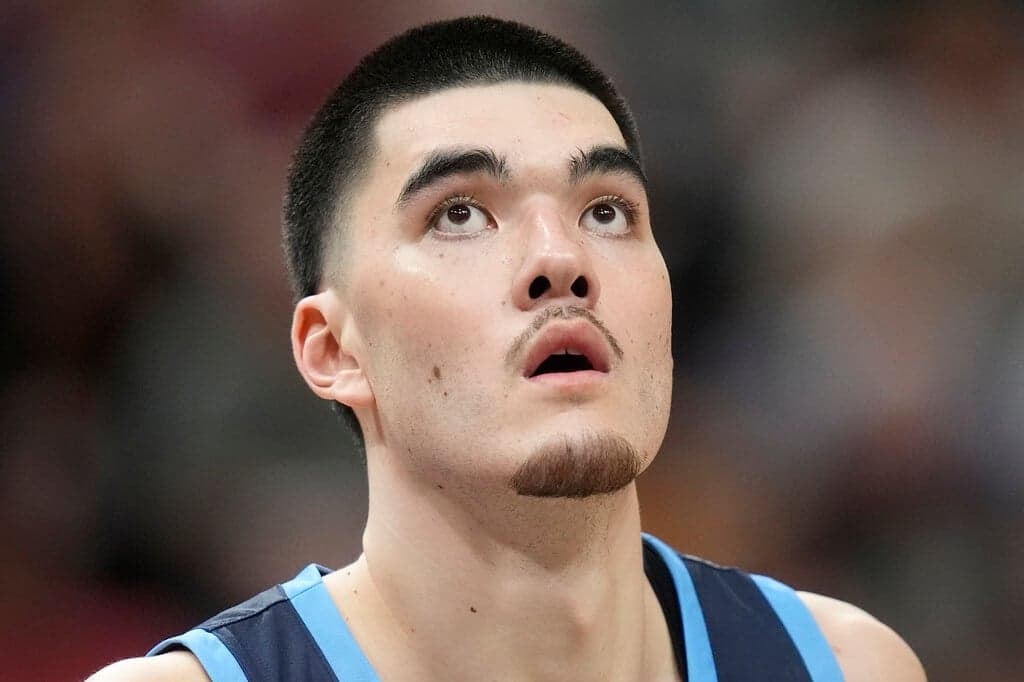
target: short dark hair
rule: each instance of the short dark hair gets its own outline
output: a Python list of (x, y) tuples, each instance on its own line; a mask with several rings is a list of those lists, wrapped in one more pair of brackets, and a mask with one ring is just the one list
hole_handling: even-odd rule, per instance
[[(284, 243), (295, 300), (317, 293), (324, 275), (324, 256), (332, 239), (344, 237), (345, 229), (332, 236), (340, 199), (352, 192), (373, 150), (373, 129), (382, 113), (391, 106), (449, 88), (515, 81), (564, 84), (592, 95), (603, 104), (615, 120), (630, 152), (640, 160), (639, 135), (631, 112), (608, 78), (580, 52), (559, 39), (522, 24), (480, 15), (427, 24), (394, 37), (366, 56), (324, 102), (301, 137), (290, 167), (283, 210)], [(336, 403), (338, 410), (356, 434), (357, 443), (362, 447), (361, 430), (351, 409)]]

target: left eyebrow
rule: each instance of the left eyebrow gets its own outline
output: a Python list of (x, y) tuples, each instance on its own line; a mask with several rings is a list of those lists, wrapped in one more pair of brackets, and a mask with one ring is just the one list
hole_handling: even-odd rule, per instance
[(396, 207), (400, 207), (419, 193), (450, 176), (464, 174), (485, 173), (500, 181), (508, 179), (509, 175), (506, 159), (497, 155), (492, 149), (483, 148), (473, 149), (441, 149), (433, 151), (416, 171), (410, 176), (400, 193), (396, 202)]
[(613, 146), (596, 146), (586, 151), (580, 149), (570, 158), (570, 174), (569, 179), (572, 184), (578, 184), (590, 176), (597, 174), (622, 173), (634, 177), (646, 190), (648, 185), (647, 178), (639, 161), (631, 152), (624, 148)]

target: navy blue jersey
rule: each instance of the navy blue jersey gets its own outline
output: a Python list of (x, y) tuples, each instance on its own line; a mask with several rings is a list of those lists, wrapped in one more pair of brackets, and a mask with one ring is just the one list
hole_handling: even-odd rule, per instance
[[(805, 605), (791, 588), (765, 576), (751, 575), (678, 553), (655, 537), (643, 535), (645, 571), (659, 599), (669, 627), (679, 671), (686, 682), (842, 682), (843, 677), (831, 648)], [(161, 642), (148, 656), (185, 647), (197, 657), (214, 682), (277, 682), (284, 680), (319, 682), (379, 682), (379, 678), (360, 648), (321, 580), (330, 571), (313, 563), (292, 580), (268, 590), (220, 614), (184, 634)]]

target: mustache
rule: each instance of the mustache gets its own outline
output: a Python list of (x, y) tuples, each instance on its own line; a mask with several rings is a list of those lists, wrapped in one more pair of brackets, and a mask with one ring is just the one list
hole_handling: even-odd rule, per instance
[(549, 306), (540, 312), (533, 321), (530, 326), (514, 339), (506, 355), (506, 364), (511, 367), (515, 365), (516, 360), (522, 350), (535, 335), (552, 319), (565, 319), (582, 318), (588, 321), (602, 333), (616, 357), (622, 360), (623, 354), (621, 347), (615, 338), (603, 323), (587, 308), (576, 306)]

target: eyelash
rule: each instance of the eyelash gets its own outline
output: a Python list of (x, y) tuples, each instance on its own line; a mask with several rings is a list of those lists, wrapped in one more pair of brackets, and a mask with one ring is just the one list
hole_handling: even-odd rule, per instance
[(455, 195), (447, 198), (437, 205), (428, 216), (426, 222), (428, 228), (433, 228), (442, 214), (450, 208), (457, 205), (471, 205), (487, 213), (485, 208), (473, 197), (469, 195)]
[[(624, 212), (628, 224), (632, 226), (637, 222), (640, 212), (640, 205), (619, 195), (609, 194), (597, 198), (588, 203), (584, 211), (589, 210), (595, 206), (604, 203), (612, 204)], [(426, 220), (427, 228), (433, 228), (441, 215), (451, 207), (464, 204), (473, 206), (486, 212), (486, 210), (475, 197), (468, 195), (454, 195), (447, 198), (433, 208)]]
[(631, 201), (619, 195), (605, 195), (592, 200), (583, 211), (585, 212), (602, 203), (612, 204), (623, 211), (626, 217), (627, 223), (631, 226), (635, 224), (639, 218), (640, 210), (640, 205), (636, 202)]

